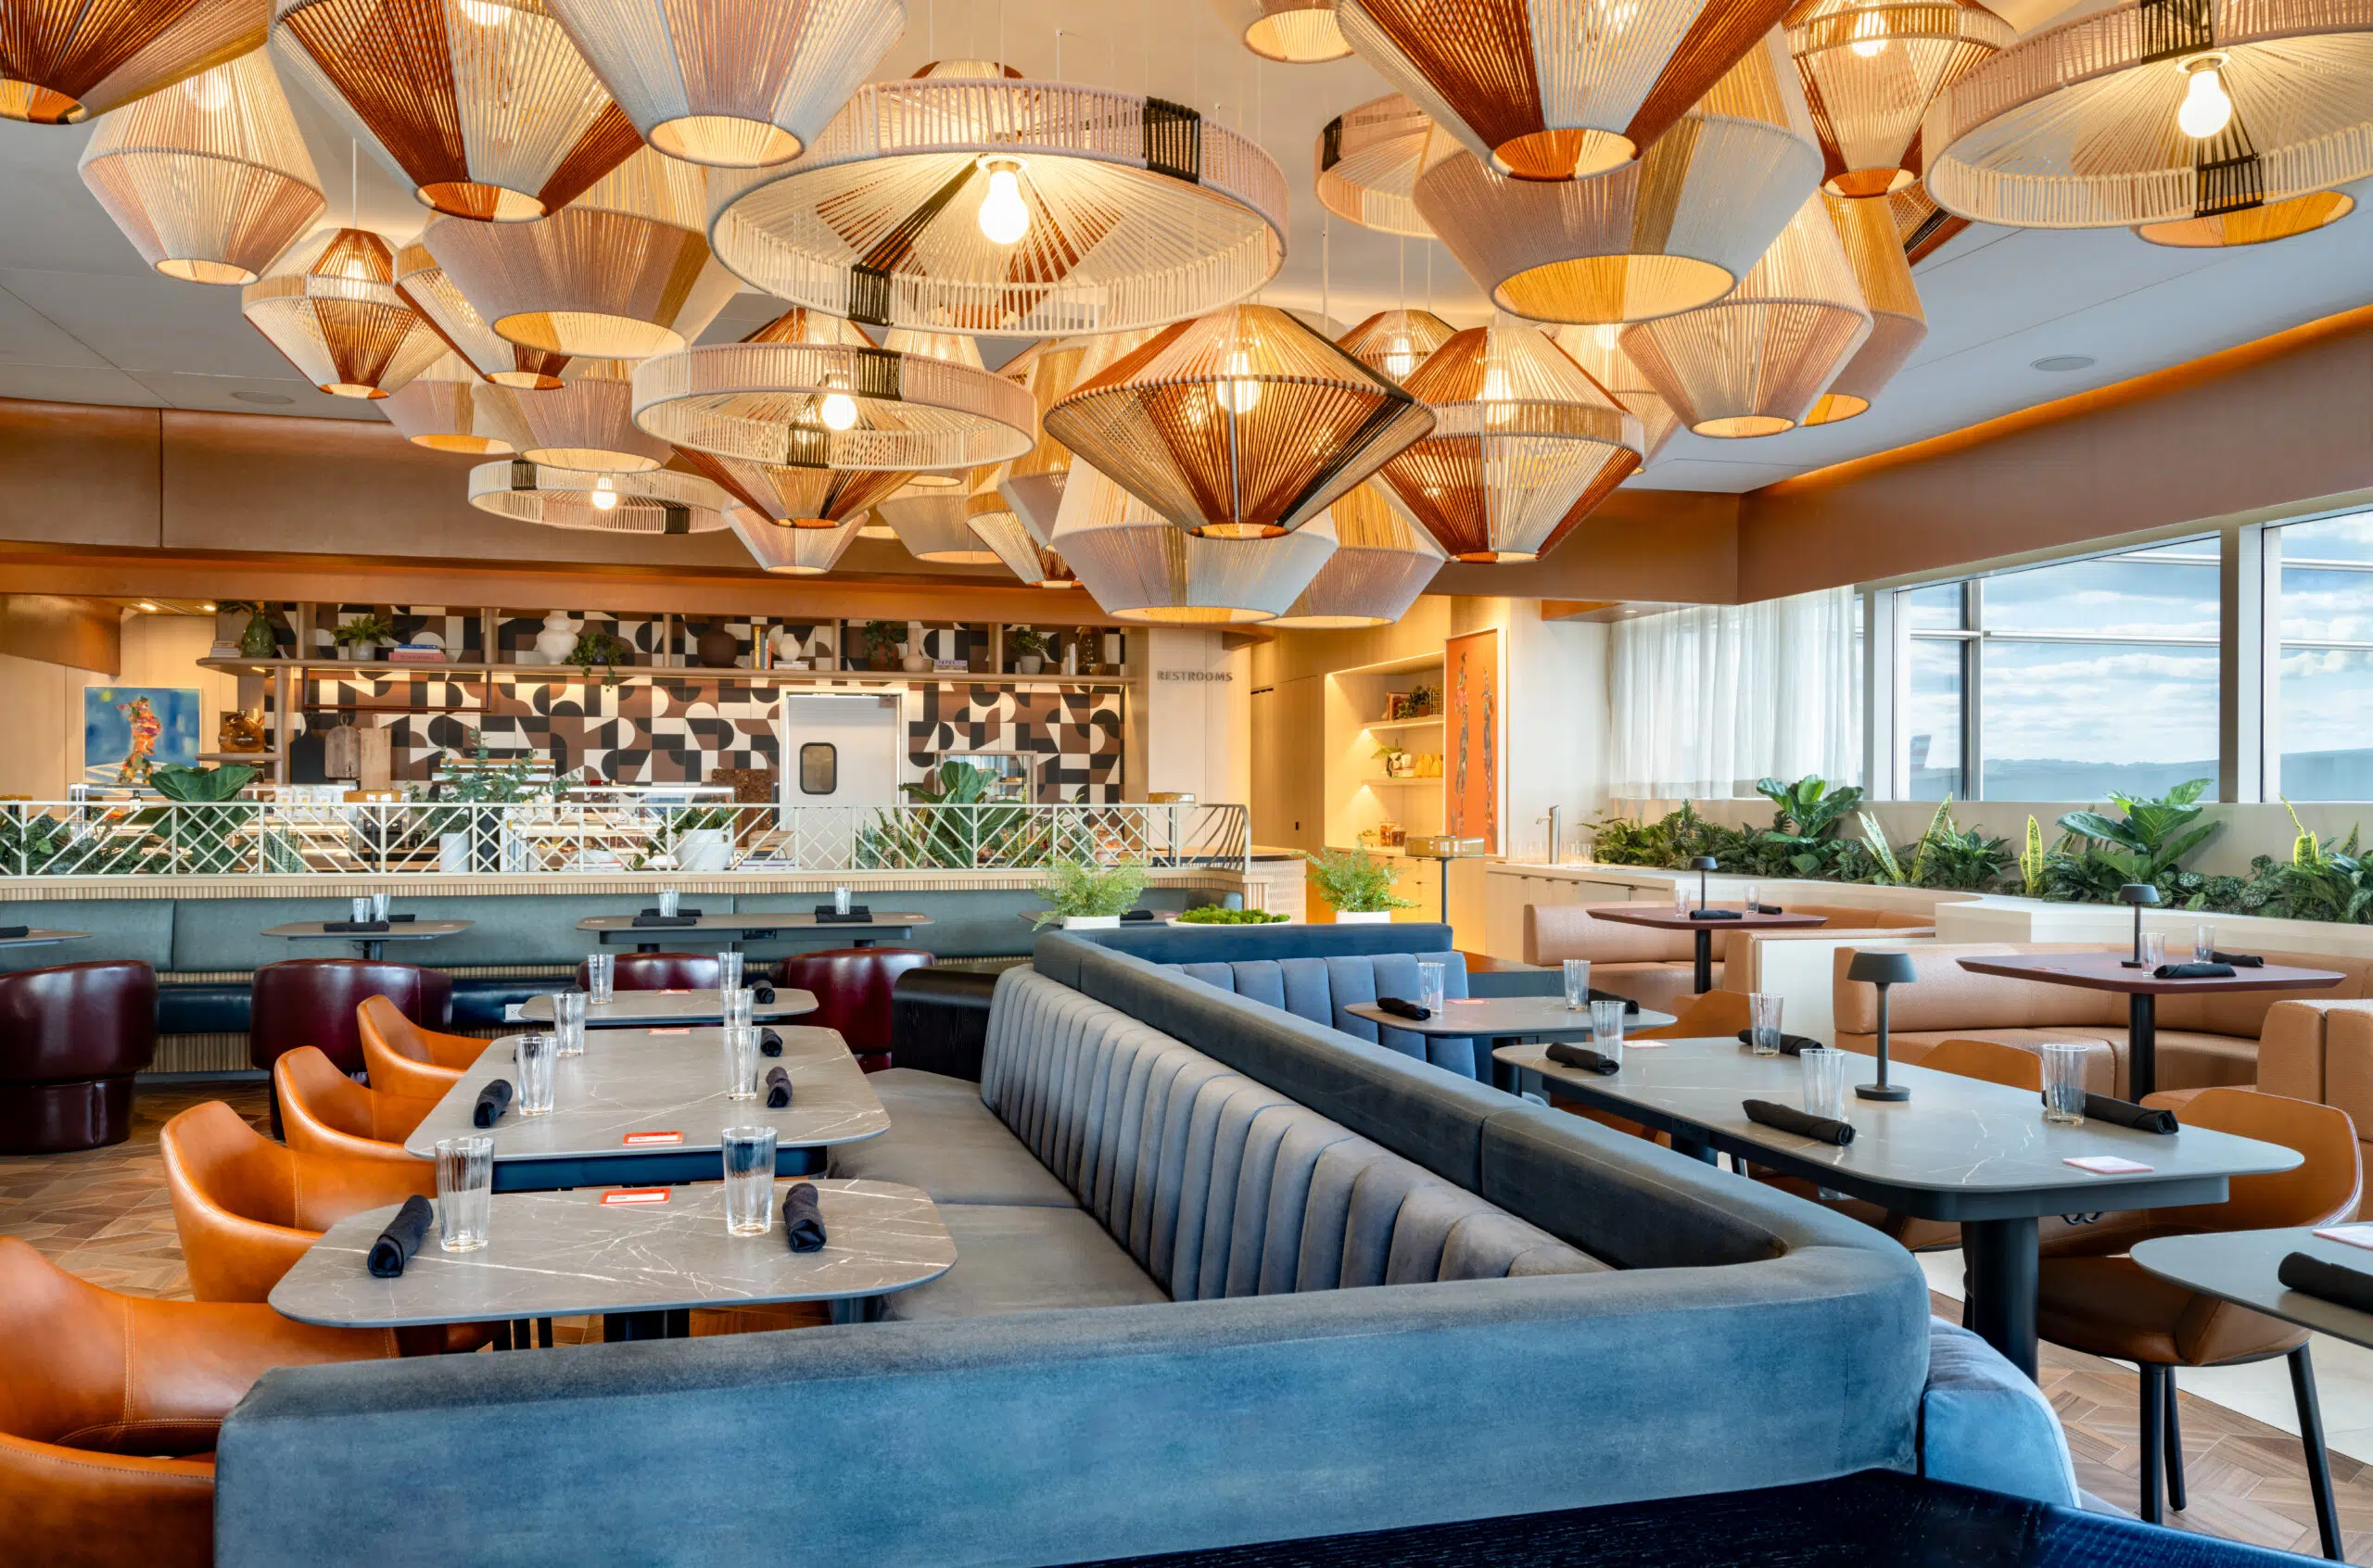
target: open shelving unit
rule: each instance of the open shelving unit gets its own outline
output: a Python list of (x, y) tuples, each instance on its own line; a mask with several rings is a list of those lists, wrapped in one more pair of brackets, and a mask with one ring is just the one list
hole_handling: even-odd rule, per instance
[[(1360, 833), (1394, 821), (1414, 836), (1440, 833), (1444, 827), (1445, 786), (1443, 777), (1387, 777), (1374, 752), (1387, 740), (1414, 753), (1440, 752), (1445, 719), (1440, 713), (1420, 718), (1386, 720), (1387, 695), (1422, 684), (1441, 690), (1444, 663), (1439, 652), (1333, 672), (1326, 681), (1325, 843), (1333, 847), (1357, 848)], [(1408, 856), (1400, 848), (1371, 847), (1371, 854), (1396, 863), (1396, 891), (1416, 905), (1395, 913), (1397, 918), (1431, 920), (1439, 917), (1440, 863)]]

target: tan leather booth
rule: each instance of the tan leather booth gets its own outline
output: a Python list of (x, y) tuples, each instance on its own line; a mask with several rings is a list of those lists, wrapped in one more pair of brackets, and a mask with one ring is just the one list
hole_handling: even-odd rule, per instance
[[(1591, 961), (1593, 987), (1626, 996), (1659, 1011), (1672, 1011), (1693, 994), (1694, 938), (1689, 930), (1670, 930), (1596, 918), (1599, 910), (1656, 908), (1647, 902), (1527, 905), (1524, 914), (1524, 961), (1531, 965), (1556, 966), (1568, 957)], [(1881, 933), (1906, 939), (1934, 935), (1933, 917), (1859, 906), (1790, 903), (1784, 905), (1791, 912), (1824, 917), (1827, 925), (1797, 930), (1754, 932), (1749, 941), (1852, 937)], [(1714, 987), (1722, 989), (1731, 932), (1717, 929), (1712, 940)]]

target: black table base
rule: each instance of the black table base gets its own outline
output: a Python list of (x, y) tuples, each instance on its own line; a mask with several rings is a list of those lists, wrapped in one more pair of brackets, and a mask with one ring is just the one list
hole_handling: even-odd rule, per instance
[(2128, 1085), (2127, 1097), (2137, 1101), (2155, 1091), (2155, 995), (2148, 993), (2135, 993), (2129, 998)]
[[(577, 1188), (632, 1186), (670, 1186), (721, 1180), (721, 1155), (714, 1150), (670, 1154), (633, 1153), (572, 1158), (497, 1160), (492, 1176), (495, 1193), (558, 1191)], [(815, 1176), (826, 1170), (826, 1150), (820, 1146), (779, 1147), (776, 1169), (779, 1177)]]
[(664, 1339), (683, 1339), (691, 1337), (690, 1309), (663, 1309), (665, 1310), (610, 1313), (603, 1316), (603, 1338), (607, 1343)]
[(1713, 987), (1711, 969), (1712, 964), (1712, 929), (1701, 925), (1693, 931), (1694, 941), (1694, 993), (1701, 995), (1710, 992)]
[(2037, 1372), (2037, 1294), (2039, 1283), (2039, 1221), (2034, 1217), (1963, 1220), (1960, 1228), (1970, 1278), (1965, 1324), (2003, 1353), (2032, 1382)]

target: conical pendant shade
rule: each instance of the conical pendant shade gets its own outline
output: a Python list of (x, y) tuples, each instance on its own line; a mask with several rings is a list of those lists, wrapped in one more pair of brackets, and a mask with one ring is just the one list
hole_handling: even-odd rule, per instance
[(1069, 474), (1068, 467), (1048, 473), (1017, 477), (1001, 483), (999, 489), (1026, 533), (1041, 549), (1050, 550)]
[(1250, 51), (1265, 59), (1290, 64), (1321, 63), (1345, 57), (1351, 52), (1338, 23), (1335, 0), (1225, 0), (1222, 8)]
[(1884, 201), (1843, 198), (1826, 195), (1822, 197), (1874, 324), (1870, 336), (1841, 371), (1804, 421), (1807, 425), (1834, 424), (1863, 413), (1926, 338), (1927, 327), (1920, 298), (1890, 210)]
[(784, 575), (818, 575), (830, 573), (862, 530), (855, 523), (831, 527), (800, 526), (777, 522), (747, 507), (735, 504), (727, 513), (730, 525), (764, 572)]
[(683, 464), (715, 481), (744, 508), (775, 526), (820, 531), (855, 524), (873, 506), (903, 489), (910, 476), (904, 474), (780, 466), (719, 457), (684, 448), (677, 455)]
[(2350, 215), (2356, 204), (2353, 196), (2338, 190), (2318, 192), (2229, 212), (2136, 226), (2135, 234), (2151, 244), (2180, 248), (2221, 248), (2265, 244), (2316, 231)]
[(1527, 180), (1555, 181), (1583, 177), (1618, 167), (1649, 145), (1787, 14), (1792, 0), (1477, 0), (1451, 6), (1437, 0), (1342, 0), (1339, 16), (1347, 41), (1390, 83), (1499, 171)]
[(1041, 434), (1031, 450), (1021, 457), (987, 469), (971, 489), (967, 503), (967, 519), (975, 533), (1009, 566), (1027, 580), (1035, 574), (1070, 582), (1070, 572), (1050, 552), (1034, 565), (1022, 564), (1044, 549), (1012, 510), (1005, 487), (1011, 479), (1060, 472), (1072, 462), (1072, 452), (1043, 425), (1045, 413), (1083, 381), (1093, 347), (1088, 339), (1047, 340), (1025, 351), (1001, 372), (1007, 379), (1020, 382), (1031, 394)]
[(881, 502), (879, 512), (915, 558), (945, 563), (983, 565), (998, 563), (999, 556), (969, 526), (967, 513), (969, 496), (959, 491), (937, 490), (910, 493)]
[(543, 0), (275, 0), (275, 42), (282, 64), (343, 120), (351, 133), (412, 183), (416, 198), (435, 210), (470, 221), (513, 223), (533, 221), (561, 209), (637, 150), (641, 141)]
[(719, 531), (728, 525), (724, 512), (730, 500), (724, 491), (705, 477), (666, 470), (632, 474), (598, 474), (538, 464), (522, 457), (477, 465), (469, 472), (468, 495), (471, 505), (501, 516), (553, 527), (615, 533), (677, 535)]
[(1447, 557), (1428, 533), (1401, 512), (1379, 484), (1370, 480), (1344, 495), (1328, 509), (1327, 519), (1337, 537), (1338, 548), (1308, 587), (1272, 626), (1283, 628), (1310, 629), (1351, 628), (1391, 624), (1402, 617), (1445, 563)]
[(1023, 582), (1045, 588), (1066, 588), (1079, 586), (1078, 579), (1058, 552), (1040, 546), (1009, 505), (999, 497), (1000, 509), (969, 518), (971, 528), (984, 546)]
[(609, 474), (654, 470), (668, 461), (673, 450), (668, 443), (638, 428), (631, 416), (631, 365), (621, 360), (582, 360), (572, 361), (559, 389), (521, 393), (516, 402), (531, 439), (521, 454), (537, 463)]
[(242, 314), (319, 389), (338, 396), (379, 399), (407, 383), (447, 349), (427, 321), (393, 285), (393, 250), (377, 234), (351, 228), (321, 233), (291, 252), (279, 270), (242, 288)]
[(1561, 524), (1595, 506), (1641, 463), (1646, 447), (1643, 425), (1542, 332), (1531, 325), (1506, 322), (1460, 332), (1411, 376), (1408, 388), (1434, 408), (1435, 432), (1384, 466), (1377, 477), (1452, 558), (1473, 563), (1534, 559)]
[(1323, 207), (1362, 227), (1406, 237), (1432, 238), (1433, 230), (1415, 204), (1415, 184), (1424, 172), (1462, 150), (1456, 139), (1440, 127), (1410, 98), (1395, 94), (1357, 106), (1323, 127), (1317, 145), (1315, 192)]
[(436, 450), (476, 455), (509, 455), (529, 445), (528, 434), (511, 390), (488, 384), (460, 357), (448, 350), (426, 370), (386, 398), (381, 411), (413, 444)]
[(510, 343), (496, 335), (450, 279), (423, 245), (416, 242), (398, 249), (395, 266), (396, 282), (407, 299), (427, 318), (452, 351), (462, 357), (490, 383), (517, 390), (548, 390), (559, 387), (569, 358)]
[(647, 149), (637, 152), (553, 216), (531, 223), (489, 224), (446, 216), (430, 221), (422, 242), (497, 335), (514, 343), (556, 354), (633, 360), (681, 348), (705, 327), (737, 290), (732, 277), (713, 260), (703, 234), (704, 171)]
[(1553, 335), (1558, 346), (1620, 405), (1640, 418), (1644, 438), (1641, 467), (1652, 465), (1681, 425), (1678, 414), (1621, 348), (1621, 326), (1604, 324), (1591, 326), (1570, 325), (1557, 328)]
[(1062, 554), (1100, 608), (1118, 619), (1168, 626), (1215, 626), (1267, 621), (1287, 611), (1336, 550), (1332, 526), (1322, 518), (1275, 539), (1199, 537), (1175, 526), (1082, 459), (1069, 469), (1051, 545)]
[(1825, 187), (1832, 195), (1862, 198), (1884, 196), (1913, 180), (1912, 153), (1923, 115), (1937, 94), (2014, 40), (2014, 29), (1976, 0), (1799, 0), (1787, 16), (1788, 44), (1799, 71), (1826, 158)]
[(1535, 320), (1584, 323), (1641, 321), (1694, 308), (1727, 295), (1818, 185), (1822, 161), (1794, 67), (1785, 57), (1783, 35), (1775, 31), (1753, 48), (1637, 160), (1595, 177), (1554, 183), (1507, 179), (1466, 154), (1436, 164), (1416, 184), (1417, 209), (1468, 272), (1502, 308)]
[(1161, 330), (1136, 351), (1082, 385), (1047, 411), (1047, 430), (1069, 448), (1183, 527), (1219, 538), (1275, 537), (1299, 526), (1432, 427), (1432, 415), (1415, 398), (1286, 312), (1267, 306), (1237, 306)]
[(1695, 434), (1733, 438), (1773, 435), (1796, 427), (1871, 334), (1872, 318), (1821, 196), (1808, 197), (1799, 213), (1732, 295), (1715, 306), (1631, 327), (1623, 335), (1622, 347)]
[(1338, 346), (1372, 370), (1400, 384), (1455, 333), (1449, 323), (1428, 310), (1398, 308), (1375, 313), (1355, 325), (1337, 340)]
[(258, 49), (102, 118), (78, 163), (82, 181), (147, 263), (170, 276), (204, 284), (233, 285), (252, 282), (314, 224), (326, 207), (318, 175), (264, 50)]
[(116, 109), (185, 79), (252, 53), (265, 44), (270, 20), (270, 0), (119, 0), (108, 5), (86, 0), (10, 0), (0, 11), (0, 118), (45, 124), (75, 123)]
[(632, 123), (651, 145), (672, 158), (714, 166), (752, 167), (779, 163), (796, 156), (899, 38), (907, 20), (904, 0), (551, 0), (552, 9)]

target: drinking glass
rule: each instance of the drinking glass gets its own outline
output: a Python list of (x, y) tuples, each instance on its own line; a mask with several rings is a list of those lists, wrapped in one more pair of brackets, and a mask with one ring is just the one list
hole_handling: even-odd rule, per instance
[(769, 1125), (723, 1128), (720, 1138), (727, 1228), (730, 1235), (763, 1236), (769, 1233), (772, 1220), (778, 1132)]
[(2215, 948), (2214, 929), (2205, 923), (2194, 927), (2192, 938), (2192, 955), (2195, 962), (2212, 962)]
[(2083, 1123), (2085, 1102), (2085, 1053), (2081, 1046), (2072, 1043), (2044, 1043), (2036, 1047), (2041, 1059), (2043, 1118), (2047, 1123), (2074, 1126)]
[(1567, 1010), (1583, 1011), (1589, 1004), (1590, 961), (1586, 959), (1567, 958), (1562, 964), (1565, 1002)]
[(557, 1041), (557, 1055), (562, 1057), (578, 1057), (584, 1055), (586, 1028), (585, 1019), (588, 999), (585, 993), (572, 989), (554, 993), (552, 1000)]
[(1760, 1056), (1780, 1056), (1783, 997), (1770, 993), (1751, 993), (1749, 997), (1750, 1027), (1750, 1047), (1753, 1055)]
[(488, 1242), (492, 1177), (492, 1137), (483, 1133), (439, 1140), (434, 1144), (439, 1246), (446, 1251), (460, 1252), (481, 1249)]
[(1417, 977), (1418, 1005), (1437, 1014), (1442, 1009), (1444, 994), (1444, 966), (1437, 962), (1419, 962), (1416, 966)]
[(615, 955), (605, 952), (590, 955), (587, 960), (588, 999), (590, 1004), (605, 1005), (613, 1001), (615, 975)]
[(388, 892), (374, 892), (370, 897), (371, 913), (369, 917), (374, 921), (387, 921), (389, 917), (391, 896)]
[(2140, 939), (2142, 962), (2145, 967), (2154, 968), (2165, 963), (2166, 938), (2164, 932), (2144, 931)]
[(745, 955), (739, 951), (728, 950), (717, 954), (719, 971), (719, 989), (728, 993), (742, 990)]
[(1808, 1114), (1834, 1119), (1845, 1119), (1846, 1051), (1816, 1046), (1804, 1049), (1799, 1055), (1802, 1076), (1803, 1109)]
[(727, 1026), (723, 1031), (727, 1080), (727, 1097), (730, 1100), (755, 1099), (759, 1056), (759, 1031), (745, 1023)]
[(1758, 884), (1751, 882), (1745, 885), (1744, 891), (1745, 909), (1749, 913), (1753, 913), (1760, 901)]
[(1691, 906), (1691, 889), (1684, 883), (1677, 879), (1672, 888), (1674, 910), (1678, 914), (1687, 914)]
[(363, 922), (372, 918), (372, 898), (367, 895), (357, 895), (350, 898), (351, 918), (353, 922)]
[(844, 885), (833, 889), (832, 895), (832, 907), (835, 914), (844, 916), (850, 913), (852, 906), (851, 890)]
[(755, 1021), (755, 992), (745, 987), (721, 992), (722, 1021), (726, 1026), (748, 1026)]
[(515, 1037), (514, 1051), (518, 1080), (517, 1108), (523, 1116), (532, 1117), (550, 1113), (554, 1107), (554, 1068), (558, 1042), (553, 1035), (533, 1031)]
[(1593, 1045), (1604, 1055), (1618, 1055), (1622, 1046), (1625, 1017), (1625, 1004), (1620, 998), (1612, 1000), (1592, 1000), (1589, 1004), (1592, 1023)]
[(679, 891), (674, 888), (665, 888), (658, 892), (658, 908), (662, 917), (673, 918), (678, 915), (680, 896)]

